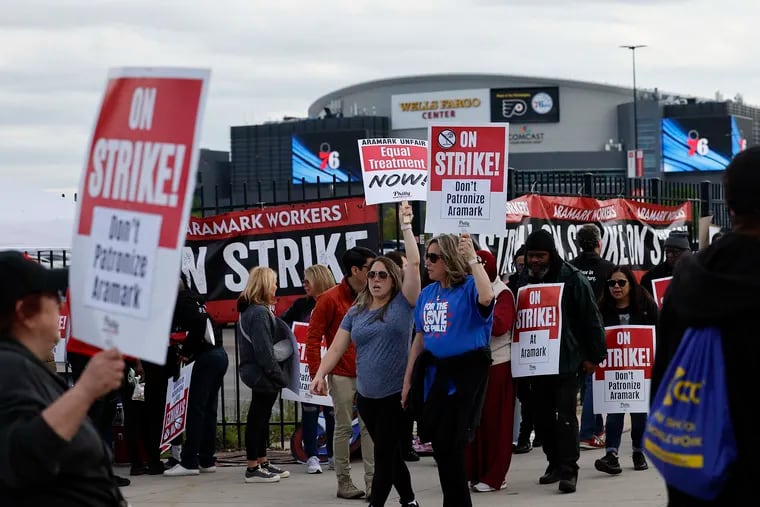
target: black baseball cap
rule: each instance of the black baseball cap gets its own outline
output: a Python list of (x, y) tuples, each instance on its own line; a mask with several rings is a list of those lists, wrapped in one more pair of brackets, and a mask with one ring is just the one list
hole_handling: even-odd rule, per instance
[(17, 301), (31, 294), (44, 293), (60, 294), (68, 288), (68, 269), (49, 269), (28, 258), (18, 251), (0, 251), (0, 309), (6, 310), (14, 307)]

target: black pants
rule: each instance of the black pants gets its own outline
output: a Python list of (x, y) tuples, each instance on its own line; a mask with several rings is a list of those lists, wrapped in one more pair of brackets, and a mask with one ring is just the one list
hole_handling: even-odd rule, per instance
[(456, 423), (458, 407), (456, 400), (457, 393), (449, 396), (451, 401), (445, 404), (444, 411), (437, 420), (441, 430), (436, 432), (437, 435), (446, 435), (448, 438), (433, 439), (432, 444), (434, 457), (438, 466), (438, 473), (443, 495), (443, 507), (472, 507), (465, 466), (465, 454), (466, 440), (465, 436), (457, 433)]
[[(118, 397), (118, 390), (115, 390), (98, 399), (93, 403), (88, 411), (88, 415), (103, 440), (109, 449), (112, 449), (113, 437), (113, 423), (116, 412), (116, 405)], [(73, 381), (76, 383), (81, 376), (91, 357), (75, 353), (68, 353), (67, 359), (71, 365)]]
[(163, 428), (163, 421), (166, 405), (166, 398), (169, 374), (164, 366), (144, 361), (142, 363), (145, 376), (145, 415), (147, 419), (147, 439), (145, 443), (149, 466), (162, 466), (160, 445)]
[(250, 406), (247, 417), (247, 423), (245, 436), (247, 460), (253, 461), (266, 456), (269, 436), (269, 423), (271, 416), (273, 406), (277, 398), (278, 393), (259, 393), (253, 392)]
[(215, 465), (216, 433), (219, 392), (222, 387), (224, 376), (227, 370), (229, 361), (226, 352), (220, 346), (200, 353), (196, 356), (192, 372), (187, 410), (186, 416), (187, 420), (184, 443), (181, 455), (181, 465), (188, 469), (197, 469), (199, 465), (205, 468)]
[(521, 419), (518, 439), (518, 443), (529, 443), (531, 432), (535, 430), (535, 440), (542, 440), (543, 437), (535, 424), (535, 394), (532, 384), (533, 378), (524, 377), (517, 379), (517, 397), (520, 401), (521, 407)]
[(120, 390), (120, 397), (122, 401), (124, 416), (124, 428), (127, 447), (130, 463), (134, 467), (140, 467), (145, 464), (142, 451), (146, 445), (148, 438), (148, 420), (144, 401), (133, 400), (134, 386), (128, 383), (127, 378), (127, 372), (132, 365), (128, 362), (125, 372), (125, 377)]
[(576, 413), (578, 381), (576, 373), (568, 374), (539, 376), (532, 379), (532, 384), (534, 388), (535, 414), (535, 420), (537, 431), (544, 437), (543, 450), (551, 468), (559, 471), (561, 478), (565, 479), (577, 476), (579, 453), (579, 427)]
[(415, 499), (412, 487), (410, 474), (402, 455), (406, 437), (404, 412), (401, 405), (401, 394), (397, 393), (388, 397), (376, 399), (368, 398), (358, 395), (357, 406), (359, 413), (365, 424), (374, 444), (375, 471), (372, 484), (372, 506), (384, 506), (393, 485), (400, 496), (400, 501), (403, 506)]

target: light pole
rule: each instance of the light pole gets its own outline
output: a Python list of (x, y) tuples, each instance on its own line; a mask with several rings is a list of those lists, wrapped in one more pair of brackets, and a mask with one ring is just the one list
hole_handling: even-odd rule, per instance
[(638, 125), (637, 102), (636, 73), (636, 62), (635, 55), (636, 49), (647, 47), (646, 45), (621, 45), (618, 47), (631, 50), (632, 54), (633, 80), (633, 97), (634, 119), (634, 150), (638, 155)]

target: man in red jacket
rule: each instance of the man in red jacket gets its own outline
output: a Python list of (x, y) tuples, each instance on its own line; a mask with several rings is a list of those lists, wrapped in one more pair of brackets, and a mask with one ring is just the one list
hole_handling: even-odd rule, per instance
[[(341, 283), (320, 295), (310, 318), (306, 346), (306, 353), (309, 370), (312, 377), (318, 370), (321, 363), (321, 344), (323, 335), (329, 348), (346, 313), (359, 293), (367, 284), (367, 272), (376, 254), (367, 248), (355, 247), (346, 251), (340, 260), (344, 276)], [(329, 393), (333, 401), (335, 417), (333, 444), (334, 461), (338, 484), (337, 497), (342, 498), (355, 499), (364, 497), (365, 493), (353, 484), (350, 474), (350, 452), (349, 445), (352, 434), (352, 425), (354, 401), (356, 394), (356, 352), (352, 342), (328, 378)], [(364, 464), (366, 489), (369, 497), (374, 473), (374, 452), (372, 440), (360, 418), (362, 456)]]

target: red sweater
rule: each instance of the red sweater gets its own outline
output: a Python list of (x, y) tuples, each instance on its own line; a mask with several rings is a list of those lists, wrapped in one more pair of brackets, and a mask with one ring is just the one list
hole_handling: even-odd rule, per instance
[[(328, 349), (331, 344), (346, 313), (353, 303), (356, 295), (344, 277), (340, 284), (324, 292), (318, 297), (309, 322), (306, 344), (306, 357), (312, 379), (321, 364), (321, 342), (324, 335)], [(348, 348), (335, 367), (330, 373), (337, 375), (349, 377), (356, 377), (356, 351), (352, 341)]]

